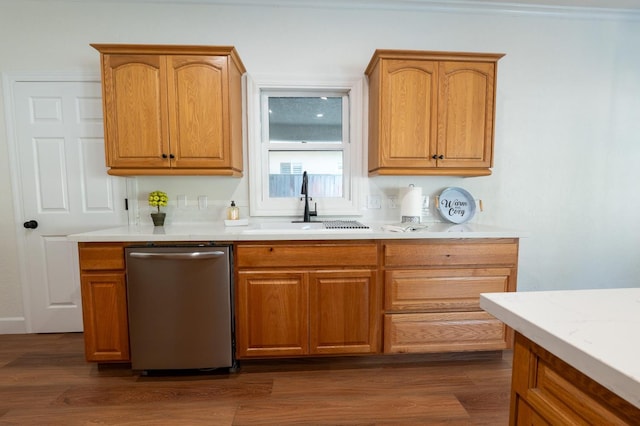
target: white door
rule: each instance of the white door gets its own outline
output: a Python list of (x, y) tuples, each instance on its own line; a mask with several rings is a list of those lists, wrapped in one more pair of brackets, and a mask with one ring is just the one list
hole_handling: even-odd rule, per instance
[(19, 231), (23, 236), (21, 255), (25, 293), (25, 314), (28, 332), (59, 332), (82, 331), (82, 321), (77, 244), (66, 240), (66, 235), (89, 230), (122, 225), (128, 223), (125, 209), (126, 179), (108, 176), (105, 166), (100, 82), (72, 81), (17, 81), (10, 82), (13, 98), (14, 140), (17, 163), (13, 175), (18, 184), (17, 202), (21, 204), (23, 228)]

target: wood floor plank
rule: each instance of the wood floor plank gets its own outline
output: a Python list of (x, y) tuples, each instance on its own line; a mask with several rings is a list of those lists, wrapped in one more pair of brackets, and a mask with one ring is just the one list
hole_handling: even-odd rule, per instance
[(372, 397), (366, 395), (354, 396), (347, 398), (298, 398), (294, 400), (287, 398), (273, 398), (267, 401), (254, 402), (240, 406), (234, 419), (234, 425), (295, 425), (299, 424), (334, 425), (376, 424), (379, 420), (401, 424), (405, 422), (421, 422), (425, 424), (443, 421), (456, 422), (469, 421), (469, 416), (458, 400), (452, 395), (425, 395), (403, 396), (391, 399), (386, 396), (377, 395)]
[(471, 380), (463, 374), (449, 369), (435, 369), (430, 367), (401, 368), (345, 371), (337, 372), (317, 372), (300, 374), (292, 373), (285, 377), (277, 378), (274, 382), (273, 395), (294, 398), (300, 395), (300, 389), (305, 389), (304, 395), (339, 397), (348, 397), (352, 395), (358, 395), (369, 392), (378, 392), (384, 395), (391, 390), (398, 395), (406, 392), (412, 394), (417, 392), (436, 393), (452, 393), (457, 390), (466, 389), (473, 384)]
[(236, 403), (254, 398), (263, 398), (271, 393), (272, 384), (270, 380), (253, 382), (249, 385), (236, 380), (223, 380), (207, 382), (199, 380), (192, 382), (185, 381), (179, 382), (127, 382), (117, 385), (110, 384), (104, 385), (100, 384), (75, 386), (61, 394), (54, 403), (58, 405), (79, 406), (111, 406), (154, 403), (165, 401), (223, 401), (227, 403)]
[(39, 426), (43, 425), (56, 426), (115, 425), (145, 426), (178, 425), (196, 425), (229, 426), (233, 424), (233, 420), (236, 410), (235, 406), (213, 404), (198, 402), (196, 403), (173, 403), (151, 404), (143, 409), (138, 406), (103, 407), (98, 410), (93, 407), (69, 407), (61, 406), (45, 408), (38, 408), (26, 411), (12, 410), (0, 417), (0, 425), (30, 425)]
[[(65, 384), (40, 386), (36, 385), (22, 384), (23, 385), (0, 386), (0, 410), (7, 410), (19, 408), (23, 410), (28, 410), (32, 408), (40, 406), (45, 407), (49, 406), (68, 388)], [(2, 417), (0, 417), (1, 424)]]

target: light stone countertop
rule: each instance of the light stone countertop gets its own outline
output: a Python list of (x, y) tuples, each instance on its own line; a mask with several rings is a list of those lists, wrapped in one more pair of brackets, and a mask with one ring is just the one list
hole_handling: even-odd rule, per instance
[(370, 239), (419, 239), (466, 238), (519, 238), (525, 236), (522, 232), (472, 223), (467, 224), (429, 223), (425, 229), (409, 232), (394, 232), (382, 230), (382, 226), (389, 223), (371, 223), (363, 222), (369, 229), (341, 230), (330, 230), (326, 229), (292, 230), (261, 229), (260, 224), (273, 222), (261, 222), (251, 223), (247, 226), (237, 226), (225, 227), (223, 221), (214, 223), (171, 224), (160, 227), (155, 227), (151, 225), (126, 226), (72, 234), (67, 237), (70, 241), (86, 242), (191, 241), (224, 241), (228, 242), (241, 241), (307, 240), (347, 240)]
[(486, 293), (481, 295), (480, 306), (527, 338), (541, 346), (640, 409), (640, 340), (637, 335), (640, 328), (640, 288), (614, 289), (574, 290), (506, 293)]

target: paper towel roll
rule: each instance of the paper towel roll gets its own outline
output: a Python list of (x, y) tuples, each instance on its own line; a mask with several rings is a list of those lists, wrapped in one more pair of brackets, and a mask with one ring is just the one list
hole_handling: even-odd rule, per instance
[(404, 195), (401, 204), (401, 222), (407, 222), (418, 223), (421, 221), (422, 207), (422, 188), (410, 185), (408, 191)]

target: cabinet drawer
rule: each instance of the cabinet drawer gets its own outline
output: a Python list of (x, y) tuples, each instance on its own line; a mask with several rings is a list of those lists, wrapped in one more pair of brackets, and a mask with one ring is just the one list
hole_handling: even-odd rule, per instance
[(545, 420), (535, 411), (529, 406), (523, 398), (517, 397), (515, 404), (515, 411), (517, 414), (517, 420), (516, 425), (544, 426), (548, 426), (552, 425)]
[(386, 267), (401, 266), (446, 266), (469, 265), (513, 265), (517, 264), (518, 248), (517, 239), (481, 240), (468, 239), (463, 242), (447, 242), (443, 241), (429, 242), (384, 243), (384, 263)]
[(238, 245), (236, 252), (236, 264), (239, 268), (260, 267), (287, 267), (291, 268), (302, 267), (337, 266), (377, 266), (377, 244), (370, 243), (368, 244), (315, 244), (299, 245), (295, 244), (287, 245), (272, 244)]
[(480, 310), (479, 303), (479, 294), (485, 292), (503, 292), (508, 290), (509, 277), (511, 272), (510, 268), (493, 268), (489, 269), (424, 270), (393, 270), (385, 272), (385, 310), (397, 310), (460, 311)]
[(501, 350), (507, 348), (507, 337), (506, 328), (504, 324), (486, 312), (460, 312), (456, 313), (399, 314), (384, 314), (384, 353), (436, 352), (445, 352), (483, 350)]
[[(640, 410), (608, 389), (520, 334), (516, 334), (516, 343), (514, 347), (514, 364), (512, 388), (512, 398), (517, 401), (516, 411), (512, 413), (511, 424), (553, 424), (626, 425), (637, 424), (640, 417)], [(537, 423), (530, 422), (533, 418)]]
[(568, 380), (545, 363), (539, 361), (536, 377), (536, 385), (526, 393), (526, 398), (535, 411), (539, 412), (551, 424), (588, 424), (625, 425), (630, 424), (616, 415), (607, 407), (580, 389), (582, 385), (578, 379)]
[(80, 269), (85, 271), (90, 270), (121, 270), (125, 269), (124, 243), (79, 243), (79, 259)]

